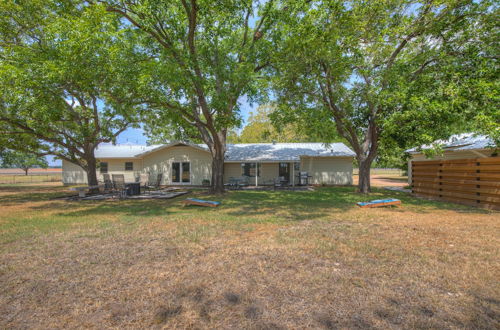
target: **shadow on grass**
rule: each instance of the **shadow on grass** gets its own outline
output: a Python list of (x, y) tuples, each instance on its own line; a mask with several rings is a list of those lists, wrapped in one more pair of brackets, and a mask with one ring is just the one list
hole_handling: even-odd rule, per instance
[[(363, 195), (355, 192), (355, 187), (322, 187), (312, 191), (231, 191), (222, 196), (209, 195), (202, 193), (194, 193), (194, 196), (210, 200), (221, 201), (222, 205), (218, 208), (212, 208), (192, 207), (180, 208), (180, 201), (188, 196), (182, 196), (167, 200), (129, 200), (95, 201), (54, 201), (41, 205), (33, 206), (32, 209), (57, 209), (62, 210), (56, 215), (65, 216), (83, 216), (105, 214), (110, 214), (140, 216), (163, 216), (178, 213), (195, 213), (200, 216), (219, 214), (232, 217), (239, 217), (280, 214), (287, 213), (286, 218), (297, 219), (311, 219), (323, 217), (332, 212), (343, 212), (357, 207), (356, 202), (388, 198), (397, 198), (403, 201), (403, 209), (393, 209), (400, 212), (407, 210), (419, 213), (430, 213), (436, 210), (451, 210), (460, 212), (481, 213), (489, 213), (490, 211), (461, 205), (417, 198), (408, 194), (404, 193), (374, 188), (370, 195)], [(0, 204), (11, 203), (20, 203), (32, 201), (47, 201), (61, 195), (63, 192), (40, 192), (36, 193), (0, 196)]]
[[(230, 193), (223, 201), (224, 206), (236, 209), (229, 213), (236, 216), (251, 215), (255, 215), (272, 212), (285, 211), (302, 214), (303, 216), (316, 217), (323, 215), (330, 212), (340, 212), (349, 210), (357, 207), (357, 202), (379, 199), (394, 198), (400, 199), (404, 207), (418, 213), (428, 213), (438, 210), (466, 211), (472, 213), (488, 213), (491, 211), (455, 204), (417, 198), (406, 193), (390, 191), (383, 189), (373, 188), (371, 195), (357, 194), (354, 187), (326, 187), (322, 188), (318, 188), (314, 191), (239, 191)], [(404, 211), (404, 209), (394, 209), (397, 210)], [(318, 211), (324, 211), (319, 214)]]
[(55, 192), (48, 190), (43, 192), (35, 192), (19, 194), (16, 194), (0, 196), (0, 205), (8, 206), (25, 203), (32, 202), (50, 201), (59, 198), (60, 198), (72, 195), (64, 192)]
[[(68, 201), (68, 207), (65, 207), (63, 212), (57, 213), (57, 215), (64, 216), (73, 216), (75, 217), (93, 215), (104, 215), (108, 214), (140, 216), (156, 216), (167, 215), (172, 213), (169, 209), (173, 207), (173, 203), (178, 202), (183, 199), (179, 197), (168, 201), (162, 200), (119, 200), (97, 201)], [(52, 203), (34, 207), (34, 209), (39, 208), (39, 209), (46, 208), (48, 209), (52, 207), (56, 208), (60, 208), (61, 203)], [(71, 211), (72, 208), (79, 208), (75, 211)]]
[(332, 211), (345, 211), (353, 207), (355, 201), (354, 188), (345, 187), (334, 188), (318, 189), (315, 191), (239, 191), (231, 192), (222, 199), (224, 207), (230, 209), (229, 214), (235, 216), (251, 216), (274, 213), (287, 212), (309, 218), (317, 218), (323, 216)]

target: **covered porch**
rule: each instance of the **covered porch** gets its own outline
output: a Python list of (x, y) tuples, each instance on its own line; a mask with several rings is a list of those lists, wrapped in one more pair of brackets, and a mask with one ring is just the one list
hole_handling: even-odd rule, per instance
[(224, 166), (224, 183), (227, 184), (235, 180), (240, 180), (245, 181), (246, 185), (250, 187), (260, 187), (273, 186), (278, 179), (282, 181), (284, 185), (294, 187), (300, 184), (298, 175), (300, 170), (300, 161), (283, 161), (281, 162), (261, 161), (259, 162), (226, 162)]

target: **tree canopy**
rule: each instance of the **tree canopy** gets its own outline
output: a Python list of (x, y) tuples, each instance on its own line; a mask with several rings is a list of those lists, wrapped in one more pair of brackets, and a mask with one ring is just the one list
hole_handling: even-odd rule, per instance
[(493, 78), (498, 72), (495, 38), (496, 34), (493, 23), (496, 10), (489, 1), (478, 2), (459, 0), (425, 1), (403, 0), (363, 1), (333, 1), (287, 1), (283, 4), (289, 9), (281, 13), (282, 23), (273, 31), (279, 41), (273, 54), (271, 83), (278, 110), (273, 117), (276, 123), (301, 121), (312, 135), (320, 136), (327, 140), (337, 133), (344, 138), (354, 150), (360, 167), (359, 191), (368, 192), (370, 188), (369, 171), (371, 163), (382, 152), (445, 137), (485, 121), (491, 126), (490, 133), (498, 129), (497, 121), (498, 79)]
[(0, 153), (0, 161), (2, 167), (10, 167), (23, 169), (27, 176), (29, 169), (36, 167), (43, 168), (48, 168), (48, 163), (45, 157), (40, 157), (30, 153), (25, 153), (17, 151), (11, 150), (5, 150)]
[(138, 112), (141, 108), (132, 96), (137, 73), (134, 63), (140, 60), (134, 51), (133, 34), (122, 28), (117, 16), (107, 15), (103, 7), (86, 7), (72, 1), (36, 1), (4, 2), (0, 3), (0, 10), (3, 14), (0, 20), (0, 127), (9, 140), (9, 148), (39, 155), (52, 155), (80, 166), (88, 172), (90, 184), (96, 184), (96, 161), (93, 150), (102, 142), (114, 142), (116, 136), (138, 121)]
[(287, 142), (308, 142), (312, 141), (310, 137), (303, 133), (301, 127), (293, 123), (289, 123), (276, 127), (272, 122), (270, 116), (274, 112), (274, 107), (269, 105), (260, 105), (255, 112), (250, 113), (247, 123), (239, 134), (235, 131), (228, 135), (228, 142), (233, 143), (254, 143)]
[(271, 50), (272, 46), (267, 37), (267, 33), (274, 20), (272, 16), (275, 1), (260, 2), (246, 1), (222, 1), (192, 0), (170, 1), (157, 0), (149, 1), (125, 1), (103, 0), (97, 2), (105, 4), (108, 11), (119, 15), (141, 34), (140, 50), (151, 59), (141, 66), (140, 90), (143, 96), (142, 100), (148, 107), (148, 112), (144, 119), (150, 135), (158, 136), (165, 133), (170, 137), (172, 129), (176, 132), (175, 136), (192, 140), (200, 140), (206, 143), (212, 155), (212, 191), (223, 192), (223, 165), (228, 129), (240, 124), (239, 99), (245, 95), (250, 98), (257, 94), (256, 82), (262, 69), (268, 65), (267, 53)]

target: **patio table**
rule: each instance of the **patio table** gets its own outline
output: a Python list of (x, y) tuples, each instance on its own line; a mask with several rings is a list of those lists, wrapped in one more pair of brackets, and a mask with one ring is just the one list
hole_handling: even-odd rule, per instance
[(128, 183), (125, 183), (126, 188), (126, 192), (127, 196), (138, 195), (140, 195), (140, 182), (132, 182)]

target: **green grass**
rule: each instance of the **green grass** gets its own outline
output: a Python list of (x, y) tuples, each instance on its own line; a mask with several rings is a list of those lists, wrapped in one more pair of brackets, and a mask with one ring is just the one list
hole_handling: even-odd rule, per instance
[[(22, 212), (0, 217), (0, 243), (4, 243), (28, 236), (83, 227), (103, 227), (112, 225), (133, 228), (152, 221), (173, 222), (183, 224), (203, 219), (204, 222), (209, 222), (221, 229), (236, 229), (244, 231), (254, 224), (286, 224), (306, 220), (327, 220), (333, 212), (344, 212), (357, 208), (355, 202), (386, 198), (396, 198), (401, 199), (406, 210), (421, 213), (428, 213), (438, 209), (449, 210), (461, 210), (481, 213), (488, 212), (463, 206), (414, 198), (406, 194), (377, 189), (369, 196), (357, 194), (354, 187), (329, 187), (319, 188), (314, 191), (234, 191), (222, 196), (200, 195), (205, 199), (222, 201), (220, 208), (181, 207), (179, 201), (185, 197), (168, 200), (84, 201), (65, 201), (56, 199), (64, 194), (59, 188), (49, 192), (31, 192), (28, 186), (25, 192), (0, 196), (0, 204), (9, 205), (34, 202), (47, 202), (42, 205), (34, 205), (24, 208)], [(216, 229), (204, 228), (193, 229), (188, 228), (179, 234), (194, 241)]]

